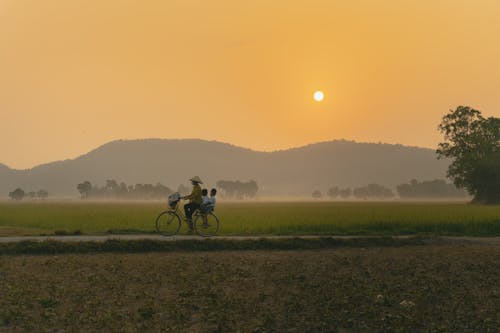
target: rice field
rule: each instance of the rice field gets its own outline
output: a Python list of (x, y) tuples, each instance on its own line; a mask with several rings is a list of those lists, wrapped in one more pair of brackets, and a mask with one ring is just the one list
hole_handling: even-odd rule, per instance
[[(408, 235), (412, 234), (439, 235), (500, 236), (500, 206), (477, 206), (464, 203), (396, 202), (252, 202), (226, 203), (222, 202), (217, 206), (216, 213), (221, 222), (220, 235), (305, 235), (309, 234), (326, 235)], [(78, 201), (56, 202), (24, 202), (20, 203), (0, 202), (0, 236), (63, 233), (75, 233), (96, 234), (110, 232), (154, 232), (154, 222), (157, 215), (167, 207), (164, 203), (156, 202), (86, 202)], [(185, 224), (180, 233), (187, 231)]]

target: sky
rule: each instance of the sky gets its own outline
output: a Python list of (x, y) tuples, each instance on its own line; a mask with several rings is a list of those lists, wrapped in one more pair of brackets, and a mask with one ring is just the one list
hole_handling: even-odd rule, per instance
[[(391, 143), (434, 148), (443, 136), (436, 130), (442, 116), (459, 105), (467, 105), (482, 111), (485, 116), (500, 117), (500, 1), (496, 0), (215, 0), (71, 0), (0, 0), (0, 162), (14, 168), (29, 168), (41, 163), (76, 157), (112, 140), (146, 138), (198, 138), (226, 142), (257, 150), (269, 151), (336, 139)], [(314, 101), (313, 92), (322, 89), (326, 98), (321, 102)]]

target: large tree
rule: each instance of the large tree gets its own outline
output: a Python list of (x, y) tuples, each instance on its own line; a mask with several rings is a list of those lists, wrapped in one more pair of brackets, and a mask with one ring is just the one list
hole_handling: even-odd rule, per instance
[(482, 116), (481, 112), (465, 106), (460, 106), (451, 111), (443, 117), (438, 129), (444, 134), (444, 142), (439, 143), (437, 151), (439, 158), (450, 158), (451, 162), (447, 174), (457, 187), (466, 189), (474, 197), (472, 202), (488, 204), (500, 204), (500, 119), (493, 117), (486, 118)]
[(25, 191), (20, 188), (18, 188), (11, 192), (9, 192), (9, 197), (13, 199), (14, 200), (20, 201), (21, 200), (25, 197)]
[(92, 184), (88, 181), (84, 181), (84, 182), (77, 185), (77, 190), (78, 190), (80, 194), (82, 199), (87, 199), (89, 196), (92, 189)]

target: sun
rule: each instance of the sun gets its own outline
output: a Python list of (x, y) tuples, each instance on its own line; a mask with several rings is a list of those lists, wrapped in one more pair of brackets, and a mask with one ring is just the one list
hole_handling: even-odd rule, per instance
[(320, 102), (323, 101), (324, 97), (324, 92), (319, 90), (314, 92), (313, 97), (316, 102)]

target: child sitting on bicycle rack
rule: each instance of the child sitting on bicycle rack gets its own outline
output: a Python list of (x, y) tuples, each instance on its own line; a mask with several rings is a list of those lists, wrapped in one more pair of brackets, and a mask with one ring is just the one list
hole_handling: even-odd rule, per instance
[(206, 211), (208, 208), (209, 203), (210, 205), (210, 200), (208, 196), (208, 191), (205, 187), (203, 190), (202, 188), (202, 202), (201, 207), (203, 211)]
[(202, 203), (201, 207), (203, 212), (205, 213), (209, 213), (213, 211), (215, 207), (216, 200), (215, 198), (216, 192), (217, 192), (215, 188), (212, 188), (210, 192), (210, 197), (208, 197), (208, 190), (203, 188), (202, 193)]
[(215, 188), (212, 188), (210, 192), (210, 198), (209, 198), (212, 212), (215, 208), (216, 204), (216, 198), (215, 198), (217, 191)]

